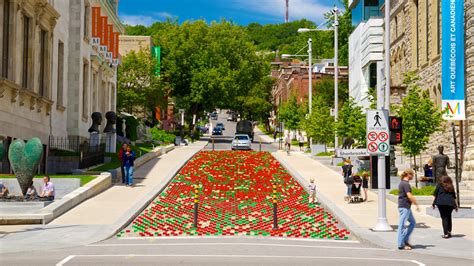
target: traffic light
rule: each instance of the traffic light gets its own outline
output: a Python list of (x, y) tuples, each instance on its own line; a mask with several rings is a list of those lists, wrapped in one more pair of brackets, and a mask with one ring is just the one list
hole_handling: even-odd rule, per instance
[(403, 133), (402, 118), (400, 117), (396, 117), (390, 116), (389, 124), (390, 134), (390, 145), (396, 145), (402, 143), (403, 137)]

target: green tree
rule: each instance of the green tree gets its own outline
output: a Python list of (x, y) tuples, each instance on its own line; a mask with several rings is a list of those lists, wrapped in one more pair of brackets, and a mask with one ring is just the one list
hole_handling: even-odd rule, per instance
[(139, 111), (143, 111), (147, 113), (152, 113), (157, 106), (163, 107), (166, 84), (155, 73), (156, 62), (152, 57), (149, 50), (141, 50), (137, 52), (132, 51), (122, 59), (122, 65), (119, 67), (117, 81), (118, 81), (117, 106), (118, 110), (126, 111), (133, 114)]
[[(426, 149), (431, 135), (441, 129), (442, 115), (430, 98), (427, 91), (421, 91), (420, 87), (416, 84), (419, 78), (414, 72), (410, 72), (405, 75), (404, 84), (407, 85), (408, 92), (407, 96), (403, 98), (402, 103), (398, 111), (399, 116), (403, 119), (403, 140), (401, 145), (405, 153), (412, 156), (414, 158)], [(415, 167), (416, 169), (416, 160), (414, 160)]]
[(364, 111), (362, 107), (357, 105), (353, 98), (351, 98), (345, 102), (341, 110), (340, 109), (338, 120), (336, 126), (337, 133), (339, 138), (351, 137), (358, 142), (358, 146), (362, 147), (366, 147), (366, 116)]
[(291, 96), (289, 100), (280, 106), (278, 116), (279, 114), (279, 120), (285, 123), (285, 127), (291, 130), (295, 130), (299, 128), (301, 122), (304, 118), (304, 114), (303, 109), (298, 103), (296, 97), (297, 96)]
[(334, 138), (334, 118), (330, 114), (330, 108), (322, 96), (317, 96), (313, 98), (312, 111), (308, 118), (303, 120), (301, 124), (307, 135), (312, 139), (314, 143), (328, 144), (331, 143)]

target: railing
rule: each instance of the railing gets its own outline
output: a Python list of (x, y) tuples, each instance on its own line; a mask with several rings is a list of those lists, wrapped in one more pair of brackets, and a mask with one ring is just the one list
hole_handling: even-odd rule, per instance
[(48, 149), (49, 147), (48, 155), (51, 156), (77, 157), (79, 164), (79, 168), (82, 169), (99, 164), (104, 163), (105, 151), (106, 147), (105, 143), (105, 135), (97, 136), (97, 140), (95, 144), (88, 138), (77, 136), (58, 137), (50, 136)]

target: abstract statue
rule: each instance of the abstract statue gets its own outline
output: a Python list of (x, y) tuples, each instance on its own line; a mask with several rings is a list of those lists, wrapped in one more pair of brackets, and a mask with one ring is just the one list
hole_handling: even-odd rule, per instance
[(99, 125), (101, 125), (102, 121), (102, 114), (99, 112), (93, 112), (91, 116), (92, 120), (92, 124), (88, 131), (90, 133), (99, 133)]
[(116, 133), (116, 128), (115, 130), (114, 126), (116, 123), (116, 113), (112, 111), (110, 111), (106, 113), (105, 116), (107, 120), (107, 122), (105, 128), (103, 132), (106, 133)]
[(10, 163), (13, 171), (17, 179), (24, 196), (26, 193), (29, 185), (32, 181), (35, 173), (36, 172), (42, 156), (43, 148), (40, 138), (32, 138), (26, 143), (22, 140), (17, 140), (13, 141), (9, 148), (8, 154)]

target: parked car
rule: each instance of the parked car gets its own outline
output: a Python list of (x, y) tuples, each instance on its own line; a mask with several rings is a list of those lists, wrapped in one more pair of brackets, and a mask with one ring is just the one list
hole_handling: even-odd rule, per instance
[(231, 149), (234, 150), (251, 150), (251, 142), (252, 142), (250, 138), (247, 134), (236, 134), (233, 139)]
[(212, 135), (223, 135), (222, 130), (221, 128), (217, 127), (216, 126), (213, 130)]
[(221, 128), (222, 131), (225, 131), (225, 127), (223, 123), (217, 123), (216, 125), (216, 129), (217, 127)]

